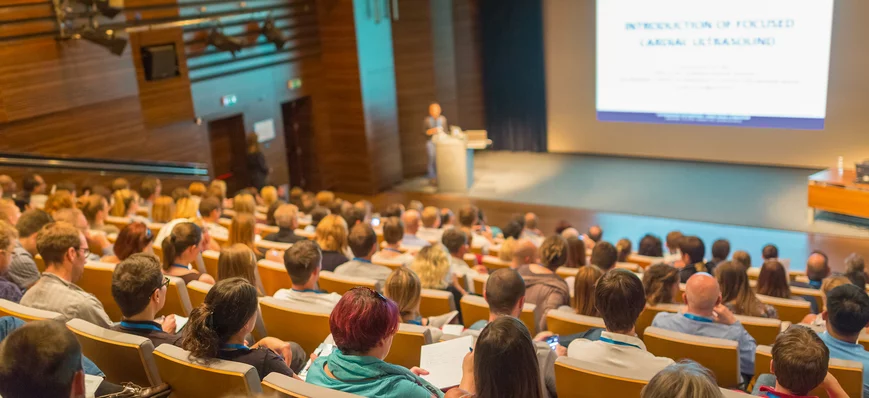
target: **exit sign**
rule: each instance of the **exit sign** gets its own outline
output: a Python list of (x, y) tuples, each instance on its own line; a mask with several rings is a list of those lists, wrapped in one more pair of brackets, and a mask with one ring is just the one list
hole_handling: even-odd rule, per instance
[(236, 95), (227, 95), (222, 97), (221, 98), (221, 105), (225, 107), (229, 107), (233, 106), (237, 103), (237, 99)]
[(302, 79), (300, 78), (296, 78), (289, 80), (287, 83), (287, 88), (291, 90), (297, 89), (301, 87), (302, 85)]

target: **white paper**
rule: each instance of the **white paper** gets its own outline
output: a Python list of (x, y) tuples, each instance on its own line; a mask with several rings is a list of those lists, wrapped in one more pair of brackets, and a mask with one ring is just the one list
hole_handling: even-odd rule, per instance
[(94, 398), (97, 389), (102, 382), (103, 378), (98, 376), (90, 375), (85, 374), (85, 378), (86, 398)]
[(189, 319), (188, 317), (185, 317), (175, 314), (176, 326), (176, 332), (180, 332), (187, 323)]
[(261, 143), (271, 140), (275, 138), (275, 127), (273, 119), (267, 119), (254, 124), (254, 131), (258, 138), (258, 142)]
[(431, 344), (422, 346), (421, 351), (420, 368), (427, 370), (431, 374), (421, 377), (429, 382), (438, 388), (442, 389), (457, 386), (460, 384), (462, 376), (462, 365), (464, 357), (470, 352), (473, 344), (473, 339), (470, 335), (439, 343)]
[(444, 334), (448, 334), (457, 336), (461, 336), (461, 335), (464, 330), (464, 326), (462, 325), (447, 324), (442, 327), (442, 330)]

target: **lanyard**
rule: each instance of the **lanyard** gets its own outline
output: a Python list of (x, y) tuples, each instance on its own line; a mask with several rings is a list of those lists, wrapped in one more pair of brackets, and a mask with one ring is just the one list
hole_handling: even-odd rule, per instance
[(373, 261), (369, 260), (363, 258), (355, 257), (354, 256), (353, 261), (357, 261), (365, 263), (373, 263), (371, 262)]
[(695, 321), (707, 323), (712, 323), (715, 322), (711, 319), (704, 317), (703, 317), (688, 313), (684, 313), (683, 315), (687, 318)]
[(613, 340), (609, 338), (604, 337), (600, 337), (599, 340), (607, 343), (616, 345), (621, 346), (628, 346), (633, 347), (638, 349), (642, 349), (640, 346), (620, 341)]
[(187, 266), (179, 264), (175, 263), (177, 264), (173, 264), (170, 266), (177, 268), (181, 268), (186, 270), (190, 270), (189, 266)]
[(315, 293), (320, 294), (325, 293), (324, 291), (313, 289), (309, 289), (299, 290), (294, 288), (290, 289), (295, 292), (304, 293)]
[(157, 331), (159, 332), (163, 330), (154, 324), (146, 323), (133, 323), (126, 321), (121, 321), (121, 326), (125, 328), (131, 329), (150, 330)]
[(387, 251), (388, 251), (396, 253), (403, 254), (401, 251), (393, 248), (385, 248), (382, 250)]
[(224, 344), (221, 348), (221, 350), (227, 351), (238, 350), (250, 351), (250, 348), (242, 344)]

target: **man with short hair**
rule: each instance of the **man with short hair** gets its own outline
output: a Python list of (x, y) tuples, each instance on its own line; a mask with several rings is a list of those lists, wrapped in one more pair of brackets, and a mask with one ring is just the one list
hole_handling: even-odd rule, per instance
[(54, 212), (52, 216), (55, 222), (64, 222), (72, 225), (82, 233), (88, 241), (99, 247), (103, 248), (100, 253), (90, 252), (85, 260), (90, 261), (100, 261), (102, 255), (108, 255), (113, 254), (111, 250), (112, 244), (108, 240), (104, 234), (97, 234), (91, 235), (90, 226), (85, 216), (82, 211), (76, 208), (62, 208)]
[(385, 208), (381, 213), (381, 217), (385, 218), (390, 217), (395, 217), (400, 218), (403, 216), (405, 209), (404, 205), (399, 203), (392, 203)]
[(441, 229), (440, 221), (440, 209), (436, 207), (430, 206), (424, 208), (421, 214), (421, 220), (422, 224), (417, 233), (418, 237), (428, 242), (435, 242), (440, 241), (444, 233), (444, 229)]
[(664, 262), (668, 264), (672, 265), (682, 259), (682, 255), (679, 250), (679, 246), (680, 242), (684, 235), (678, 230), (670, 231), (666, 236), (665, 241), (665, 245), (667, 249), (668, 253), (664, 257)]
[(592, 225), (588, 230), (586, 234), (584, 234), (583, 239), (585, 241), (585, 245), (587, 249), (593, 249), (596, 244), (602, 240), (603, 231), (601, 227), (597, 225)]
[(590, 263), (599, 267), (602, 271), (606, 272), (611, 269), (614, 268), (618, 260), (618, 251), (612, 244), (606, 241), (601, 241), (593, 247), (590, 259)]
[(604, 364), (617, 368), (622, 368), (641, 379), (650, 380), (657, 372), (673, 363), (672, 358), (658, 357), (648, 352), (642, 340), (637, 337), (635, 330), (636, 321), (645, 308), (646, 302), (642, 281), (632, 272), (622, 269), (613, 269), (602, 276), (597, 282), (594, 289), (595, 299), (594, 303), (606, 326), (606, 330), (602, 331), (598, 340), (576, 339), (569, 344), (567, 356), (585, 361)]
[(148, 215), (150, 216), (154, 200), (161, 195), (162, 187), (161, 182), (158, 178), (152, 177), (147, 177), (143, 179), (138, 192), (140, 196), (140, 204), (141, 208), (147, 210)]
[(82, 398), (86, 396), (85, 375), (82, 365), (82, 352), (74, 334), (61, 323), (53, 320), (45, 320), (32, 322), (19, 328), (6, 337), (0, 345), (0, 394), (7, 398), (44, 397), (63, 397)]
[(69, 319), (79, 318), (108, 329), (112, 324), (101, 303), (95, 296), (83, 290), (75, 284), (81, 278), (89, 249), (83, 234), (71, 225), (64, 223), (52, 223), (44, 227), (37, 235), (37, 248), (47, 267), (42, 276), (31, 288), (27, 290), (21, 300), (21, 304), (33, 308), (57, 312)]
[(730, 252), (730, 242), (726, 239), (719, 239), (714, 241), (711, 249), (712, 258), (711, 262), (716, 266), (720, 263), (727, 260)]
[(510, 266), (513, 269), (518, 269), (525, 266), (539, 263), (539, 252), (537, 246), (532, 242), (521, 238), (515, 245), (513, 249), (513, 260)]
[(370, 211), (365, 202), (361, 201), (352, 204), (348, 201), (342, 210), (342, 216), (345, 220), (349, 228), (351, 228), (357, 224), (370, 222)]
[(404, 235), (401, 242), (402, 246), (413, 248), (419, 248), (429, 246), (431, 243), (417, 236), (417, 233), (420, 227), (420, 215), (418, 211), (411, 209), (404, 212), (402, 218), (405, 228)]
[(479, 228), (479, 209), (471, 204), (460, 208), (458, 215), (458, 220), (461, 227), (471, 238), (471, 248), (481, 248), (482, 254), (487, 255), (492, 244), (491, 237), (482, 235), (475, 232), (475, 228)]
[(696, 236), (684, 236), (680, 241), (680, 251), (682, 254), (681, 262), (676, 262), (675, 267), (680, 268), (680, 279), (681, 283), (686, 283), (689, 278), (696, 273), (701, 272), (706, 272), (710, 274), (714, 274), (715, 265), (711, 262), (704, 262), (705, 250), (705, 246), (702, 240)]
[(443, 229), (454, 226), (455, 218), (454, 214), (452, 210), (448, 208), (441, 208), (440, 211), (440, 227)]
[(385, 245), (382, 250), (376, 252), (372, 258), (376, 261), (398, 262), (404, 264), (408, 264), (415, 258), (411, 254), (402, 252), (401, 247), (401, 241), (404, 235), (404, 225), (400, 218), (396, 217), (390, 217), (388, 218), (382, 218), (382, 228), (383, 238)]
[(37, 233), (46, 225), (54, 221), (49, 214), (41, 210), (33, 209), (25, 212), (21, 215), (15, 227), (18, 232), (19, 237), (15, 244), (12, 254), (9, 270), (7, 275), (10, 280), (24, 290), (32, 286), (40, 277), (40, 272), (33, 258), (37, 253)]
[[(475, 294), (472, 281), (474, 277), (482, 273), (484, 274), (488, 273), (487, 268), (481, 265), (471, 268), (464, 259), (464, 255), (470, 251), (468, 243), (468, 237), (463, 230), (456, 228), (450, 228), (443, 232), (442, 242), (450, 254), (450, 272), (447, 274), (450, 278), (453, 274), (457, 277), (465, 277), (468, 282), (467, 286), (461, 286), (462, 296), (468, 292)], [(450, 279), (449, 283), (453, 283)]]
[(390, 268), (372, 263), (371, 259), (377, 248), (377, 240), (376, 235), (372, 227), (366, 224), (358, 224), (350, 230), (349, 239), (349, 246), (355, 258), (338, 266), (335, 270), (335, 274), (356, 277), (360, 277), (378, 280), (378, 291), (383, 284), (391, 272)]
[(16, 196), (15, 201), (21, 211), (23, 212), (29, 209), (35, 209), (42, 208), (47, 198), (45, 194), (46, 190), (46, 184), (43, 178), (37, 174), (29, 174), (24, 177), (22, 185), (23, 191)]
[(722, 304), (722, 299), (718, 282), (708, 273), (702, 272), (695, 274), (688, 279), (682, 301), (688, 305), (684, 313), (674, 313), (662, 312), (657, 314), (652, 322), (652, 326), (683, 333), (699, 336), (726, 339), (738, 342), (739, 368), (744, 378), (754, 373), (754, 358), (756, 346), (756, 341), (745, 329), (728, 308)]
[[(806, 268), (806, 275), (809, 280), (809, 283), (797, 281), (790, 282), (790, 286), (819, 290), (821, 287), (823, 279), (831, 275), (831, 271), (826, 254), (820, 251), (814, 250), (807, 259)], [(801, 296), (811, 304), (812, 313), (818, 314), (822, 309), (818, 308), (817, 300), (813, 297), (807, 296)]]
[(208, 231), (211, 237), (221, 240), (227, 241), (229, 237), (229, 233), (227, 228), (219, 224), (220, 216), (222, 212), (222, 204), (219, 198), (212, 196), (204, 196), (199, 203), (198, 210), (204, 226)]
[(183, 335), (176, 333), (175, 315), (171, 314), (165, 317), (161, 324), (155, 321), (157, 313), (164, 307), (166, 299), (169, 279), (163, 275), (160, 260), (152, 254), (136, 253), (119, 263), (113, 271), (111, 289), (112, 295), (125, 318), (119, 324), (111, 327), (113, 330), (145, 337), (151, 340), (155, 348), (162, 344), (178, 345)]
[(521, 235), (521, 238), (530, 240), (534, 243), (539, 247), (542, 242), (544, 238), (543, 234), (538, 228), (539, 219), (537, 215), (533, 212), (529, 212), (524, 215), (524, 228)]
[(768, 260), (778, 259), (779, 255), (778, 248), (772, 244), (768, 244), (763, 247), (762, 252), (762, 258), (764, 262)]
[(275, 298), (303, 304), (313, 304), (333, 308), (341, 298), (341, 294), (329, 293), (316, 289), (321, 269), (322, 253), (320, 247), (315, 241), (303, 240), (295, 244), (285, 251), (284, 258), (284, 265), (292, 282), (292, 289), (280, 289), (274, 294)]
[(295, 243), (306, 239), (293, 233), (298, 226), (298, 222), (297, 218), (298, 214), (298, 209), (295, 205), (287, 204), (283, 204), (278, 207), (274, 214), (276, 224), (279, 228), (278, 232), (267, 235), (264, 239), (268, 241), (287, 243)]
[[(869, 354), (862, 345), (857, 342), (863, 328), (869, 323), (869, 298), (864, 289), (851, 284), (844, 284), (833, 289), (827, 294), (826, 311), (822, 312), (821, 317), (826, 323), (826, 331), (818, 335), (829, 349), (830, 357), (840, 359), (855, 361), (862, 363), (864, 369), (869, 369)], [(863, 371), (863, 396), (869, 396), (869, 372)]]

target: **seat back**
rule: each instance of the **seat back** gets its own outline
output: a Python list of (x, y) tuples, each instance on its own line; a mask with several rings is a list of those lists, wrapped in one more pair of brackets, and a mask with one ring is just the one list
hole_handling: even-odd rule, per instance
[(5, 299), (0, 299), (0, 317), (9, 316), (18, 318), (26, 322), (50, 319), (62, 321), (62, 322), (66, 320), (65, 316), (56, 312), (32, 308), (21, 305)]
[(778, 318), (783, 321), (787, 321), (796, 324), (802, 322), (803, 318), (811, 313), (811, 304), (807, 301), (803, 300), (785, 299), (767, 296), (758, 294), (757, 297), (763, 303), (768, 304), (774, 307), (778, 314)]
[(379, 285), (376, 280), (367, 278), (352, 277), (339, 275), (329, 271), (321, 271), (319, 278), (319, 285), (321, 289), (343, 295), (353, 288), (361, 286), (375, 290), (379, 290)]
[(261, 260), (257, 262), (257, 268), (264, 290), (264, 295), (273, 296), (279, 289), (288, 289), (292, 287), (292, 281), (283, 264), (274, 261), (266, 260)]
[(72, 319), (66, 325), (75, 335), (82, 348), (82, 353), (96, 364), (106, 375), (106, 379), (112, 383), (119, 384), (126, 382), (132, 382), (141, 386), (147, 386), (158, 385), (162, 383), (155, 364), (153, 356), (154, 347), (150, 339), (143, 337), (110, 330), (103, 328), (80, 319)]
[(158, 315), (166, 315), (175, 314), (187, 317), (191, 314), (192, 308), (186, 285), (182, 279), (174, 276), (166, 276), (171, 280), (167, 288), (167, 295), (165, 305)]
[(323, 342), (330, 333), (329, 318), (332, 309), (315, 305), (301, 304), (269, 297), (263, 297), (260, 301), (260, 307), (263, 320), (269, 335), (287, 341), (293, 341), (299, 344), (306, 352), (311, 353)]
[(181, 348), (167, 344), (162, 344), (154, 350), (156, 366), (163, 382), (168, 383), (172, 389), (172, 397), (187, 398), (233, 396), (248, 396), (262, 392), (259, 375), (254, 367), (243, 363), (216, 359), (205, 363), (191, 361), (189, 352)]
[(627, 258), (628, 262), (636, 264), (642, 268), (646, 268), (653, 264), (665, 262), (663, 257), (653, 257), (641, 255), (635, 253), (631, 253)]
[(131, 219), (127, 217), (107, 216), (105, 220), (104, 219), (105, 224), (113, 225), (120, 230), (122, 229), (131, 223)]
[(485, 284), (489, 276), (488, 274), (478, 274), (473, 276), (471, 282), (474, 287), (474, 291), (479, 295), (483, 295)]
[(559, 276), (563, 279), (565, 279), (571, 277), (576, 277), (577, 274), (579, 270), (579, 268), (575, 268), (562, 266), (557, 268), (555, 272)]
[[(828, 371), (835, 377), (847, 394), (851, 397), (859, 397), (863, 396), (863, 368), (862, 363), (854, 361), (844, 360), (831, 358), (828, 367)], [(757, 345), (755, 353), (755, 376), (764, 373), (770, 373), (770, 364), (772, 360), (772, 347), (768, 345)], [(817, 388), (806, 395), (827, 398), (828, 396), (822, 388)]]
[(400, 268), (404, 266), (404, 263), (403, 263), (399, 261), (392, 261), (383, 259), (379, 259), (375, 261), (373, 259), (372, 263), (377, 265), (381, 265), (389, 268), (393, 270)]
[(463, 259), (468, 266), (472, 268), (476, 266), (477, 264), (477, 256), (472, 253), (468, 253), (464, 254)]
[(212, 250), (207, 250), (202, 253), (202, 258), (204, 262), (206, 273), (207, 273), (215, 278), (215, 280), (219, 280), (220, 276), (218, 274), (218, 264), (219, 260), (220, 252)]
[(432, 344), (431, 330), (426, 327), (409, 324), (401, 323), (398, 331), (395, 336), (389, 353), (384, 360), (389, 363), (403, 366), (409, 368), (420, 365), (421, 348), (423, 345)]
[(41, 255), (38, 254), (34, 256), (34, 261), (40, 273), (40, 274), (44, 272), (46, 267), (45, 264), (44, 260), (41, 256)]
[(546, 314), (548, 328), (550, 332), (559, 335), (570, 335), (583, 332), (595, 328), (605, 328), (603, 318), (587, 316), (560, 310), (551, 310)]
[(635, 326), (635, 330), (638, 336), (642, 339), (644, 330), (648, 327), (650, 327), (655, 316), (660, 312), (678, 312), (684, 308), (684, 305), (674, 304), (659, 304), (655, 306), (647, 306), (640, 315)]
[(160, 231), (165, 225), (165, 223), (159, 223), (153, 222), (155, 223), (150, 223), (146, 226), (150, 229), (153, 236), (158, 236), (158, 235)]
[[(469, 327), (479, 320), (488, 320), (490, 316), (489, 305), (482, 296), (466, 295), (461, 298), (460, 304), (463, 322), (465, 327)], [(536, 328), (534, 313), (537, 305), (526, 303), (525, 304), (519, 318), (534, 335)]]
[(421, 289), (420, 309), (419, 307), (420, 313), (423, 317), (436, 316), (444, 314), (456, 310), (455, 305), (454, 297), (451, 292), (432, 289)]
[(199, 281), (193, 281), (186, 285), (188, 295), (190, 302), (192, 308), (196, 308), (203, 303), (207, 294), (213, 286), (209, 284)]
[(649, 352), (657, 356), (663, 356), (678, 360), (685, 358), (696, 361), (713, 372), (716, 376), (719, 386), (726, 387), (733, 387), (738, 385), (740, 380), (738, 348), (738, 342), (729, 340), (698, 336), (676, 332), (655, 327), (650, 327), (645, 330), (643, 339)]
[(259, 231), (259, 236), (263, 239), (264, 239), (269, 235), (274, 233), (278, 233), (281, 229), (277, 226), (272, 226), (261, 224), (257, 224), (257, 226), (256, 226)]
[(629, 262), (620, 262), (616, 263), (615, 267), (628, 270), (635, 273), (639, 272), (643, 270), (640, 265), (635, 263)]
[(597, 398), (603, 395), (602, 392), (606, 392), (605, 396), (630, 397), (639, 397), (642, 390), (648, 381), (635, 378), (624, 370), (597, 363), (583, 361), (568, 357), (558, 357), (555, 363), (555, 376), (557, 393), (559, 397), (581, 398)]
[(157, 245), (152, 245), (151, 247), (154, 254), (161, 262), (162, 264), (163, 258), (163, 251), (161, 246)]
[(87, 292), (93, 294), (102, 304), (105, 311), (110, 319), (116, 322), (122, 320), (122, 314), (111, 293), (112, 275), (116, 264), (97, 262), (89, 262), (84, 265), (84, 271), (77, 285)]
[(258, 240), (255, 244), (257, 248), (264, 252), (271, 250), (276, 250), (282, 252), (286, 251), (286, 250), (293, 245), (289, 243), (275, 242), (263, 240)]
[(351, 398), (360, 396), (323, 387), (318, 386), (278, 373), (272, 372), (261, 381), (263, 391), (266, 395), (271, 394), (283, 398)]
[(512, 263), (501, 260), (497, 257), (491, 256), (492, 255), (483, 256), (483, 264), (491, 272), (498, 269), (505, 268), (509, 268)]
[(782, 321), (778, 319), (773, 319), (757, 317), (735, 315), (735, 317), (739, 320), (748, 333), (755, 339), (758, 345), (772, 345), (780, 332), (782, 327)]
[(818, 289), (804, 288), (800, 287), (796, 287), (790, 286), (791, 294), (799, 296), (803, 296), (807, 300), (813, 300), (816, 305), (816, 307), (819, 311), (823, 311), (824, 302), (823, 304), (824, 294)]

